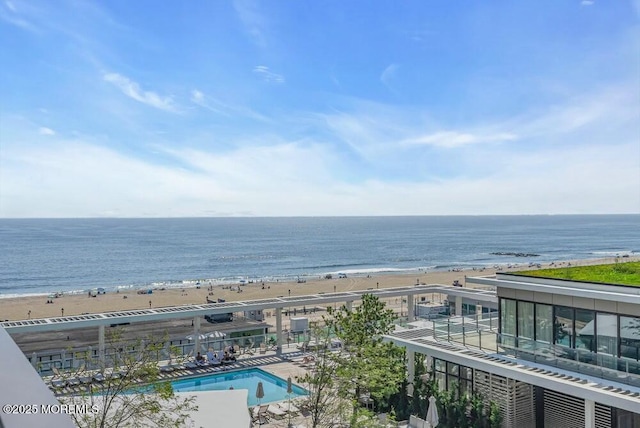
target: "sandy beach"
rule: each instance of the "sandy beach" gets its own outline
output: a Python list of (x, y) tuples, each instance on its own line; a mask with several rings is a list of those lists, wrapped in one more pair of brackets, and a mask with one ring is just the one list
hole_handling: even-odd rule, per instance
[[(292, 295), (302, 295), (323, 292), (328, 293), (336, 291), (362, 290), (370, 288), (387, 288), (413, 285), (417, 283), (428, 284), (450, 285), (456, 280), (465, 285), (465, 276), (480, 276), (493, 275), (497, 270), (487, 268), (483, 270), (437, 271), (420, 272), (409, 275), (382, 275), (310, 280), (304, 283), (288, 282), (272, 282), (263, 284), (253, 283), (225, 288), (216, 285), (210, 290), (208, 285), (203, 285), (199, 288), (154, 290), (152, 294), (139, 294), (135, 291), (112, 293), (91, 297), (86, 294), (65, 295), (52, 299), (53, 303), (46, 303), (50, 299), (45, 296), (36, 296), (0, 299), (0, 320), (18, 320), (43, 318), (113, 311), (207, 303), (207, 298), (214, 300), (223, 299), (227, 301), (250, 300)], [(579, 265), (613, 263), (614, 258), (556, 262), (555, 266)], [(503, 272), (527, 269), (527, 264), (522, 264), (516, 268), (503, 268)], [(624, 258), (624, 261), (640, 260), (640, 257)], [(542, 268), (549, 267), (549, 264), (543, 264)]]

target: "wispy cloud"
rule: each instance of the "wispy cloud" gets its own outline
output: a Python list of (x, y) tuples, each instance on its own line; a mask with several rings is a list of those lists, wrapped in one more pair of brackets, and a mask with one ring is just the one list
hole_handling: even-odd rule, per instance
[(57, 133), (53, 130), (47, 127), (42, 127), (39, 129), (39, 133), (42, 135), (47, 135), (51, 136), (56, 134)]
[(10, 24), (28, 31), (36, 33), (41, 33), (40, 28), (36, 25), (25, 18), (24, 14), (10, 1), (5, 1), (4, 4), (0, 5), (0, 20), (4, 21)]
[(262, 14), (258, 11), (258, 3), (250, 0), (235, 0), (233, 4), (237, 14), (245, 30), (253, 42), (258, 46), (262, 48), (267, 46), (266, 32), (267, 24), (266, 20)]
[(270, 71), (269, 67), (263, 65), (259, 65), (254, 67), (253, 72), (261, 77), (265, 82), (272, 83), (281, 84), (285, 82), (285, 79), (283, 75), (275, 73)]
[(221, 109), (213, 107), (210, 102), (208, 102), (207, 98), (204, 93), (194, 88), (191, 93), (191, 101), (199, 106), (216, 113), (228, 116), (230, 115)]
[(386, 67), (380, 76), (380, 80), (383, 84), (391, 89), (390, 86), (390, 82), (394, 77), (396, 73), (399, 68), (399, 64), (390, 64), (390, 65)]
[(105, 81), (109, 82), (121, 90), (127, 96), (137, 101), (165, 111), (177, 112), (178, 110), (172, 98), (170, 97), (163, 97), (152, 91), (145, 91), (140, 88), (139, 84), (133, 81), (128, 78), (117, 73), (105, 73), (103, 77)]
[(265, 122), (271, 122), (271, 119), (264, 115), (246, 106), (232, 105), (223, 102), (208, 95), (197, 89), (191, 90), (191, 101), (201, 107), (213, 112), (227, 117), (236, 116), (241, 116)]
[(456, 131), (442, 131), (434, 133), (416, 137), (403, 141), (403, 145), (409, 146), (416, 145), (428, 145), (445, 148), (456, 148), (468, 145), (482, 143), (495, 143), (507, 141), (513, 141), (518, 139), (517, 135), (510, 133), (484, 134), (472, 133), (467, 133)]
[(581, 3), (582, 6), (590, 6), (594, 4), (596, 2), (593, 0), (582, 0)]

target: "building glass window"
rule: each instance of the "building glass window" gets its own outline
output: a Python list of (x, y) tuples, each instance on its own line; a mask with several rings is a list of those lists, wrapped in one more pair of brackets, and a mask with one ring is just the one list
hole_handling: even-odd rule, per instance
[(554, 309), (555, 314), (554, 323), (554, 342), (555, 344), (571, 348), (573, 345), (574, 324), (573, 315), (573, 309), (569, 307), (559, 306), (555, 306)]
[(447, 386), (446, 373), (437, 372), (435, 373), (437, 384), (438, 384), (438, 388), (442, 390), (446, 390)]
[(595, 312), (590, 310), (580, 309), (575, 309), (575, 333), (576, 337), (575, 342), (575, 348), (588, 350), (594, 352), (595, 350), (595, 338), (594, 334), (595, 330)]
[(438, 359), (434, 359), (434, 372), (435, 378), (440, 389), (454, 390), (458, 395), (472, 392), (473, 384), (473, 372), (471, 368), (448, 362)]
[(516, 336), (516, 301), (508, 299), (501, 299), (501, 334), (505, 335)]
[(536, 318), (535, 322), (536, 328), (536, 340), (547, 343), (551, 343), (553, 339), (553, 331), (552, 327), (553, 323), (552, 310), (552, 305), (536, 304), (535, 308), (536, 314)]
[(529, 302), (518, 301), (518, 337), (530, 339), (534, 339), (534, 304)]
[(640, 318), (635, 317), (620, 316), (620, 334), (621, 356), (627, 358), (640, 361)]
[(597, 345), (598, 353), (606, 354), (610, 355), (617, 356), (618, 330), (617, 315), (598, 313), (596, 319)]
[(457, 377), (459, 376), (459, 367), (457, 364), (451, 363), (447, 363), (448, 371), (449, 374), (454, 376)]

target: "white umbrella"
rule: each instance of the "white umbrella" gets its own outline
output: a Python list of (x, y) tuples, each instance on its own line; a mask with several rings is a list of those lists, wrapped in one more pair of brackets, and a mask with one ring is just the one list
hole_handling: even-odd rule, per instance
[(434, 396), (429, 397), (429, 404), (425, 420), (426, 423), (429, 428), (436, 428), (439, 423), (439, 418), (437, 409), (436, 400)]
[[(187, 338), (186, 339), (190, 341), (194, 341), (196, 337), (195, 335), (189, 335), (185, 337)], [(200, 334), (197, 336), (201, 341), (206, 339), (206, 336), (204, 334)]]
[(224, 339), (227, 335), (228, 334), (218, 331), (213, 331), (207, 334), (206, 335), (207, 339), (207, 343), (209, 343), (209, 340), (213, 339), (214, 343), (216, 341), (224, 340)]
[(256, 397), (258, 400), (258, 404), (260, 404), (260, 401), (263, 397), (264, 399), (264, 391), (263, 384), (260, 380), (260, 382), (258, 382), (256, 393)]

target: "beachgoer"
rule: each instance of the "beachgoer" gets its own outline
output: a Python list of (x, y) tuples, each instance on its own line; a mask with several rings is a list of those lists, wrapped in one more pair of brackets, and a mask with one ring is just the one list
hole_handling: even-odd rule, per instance
[(195, 357), (196, 361), (196, 362), (200, 363), (204, 362), (204, 357), (200, 354), (202, 353), (198, 352), (196, 358)]

